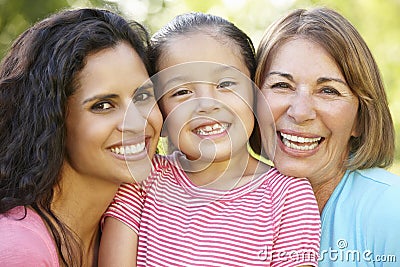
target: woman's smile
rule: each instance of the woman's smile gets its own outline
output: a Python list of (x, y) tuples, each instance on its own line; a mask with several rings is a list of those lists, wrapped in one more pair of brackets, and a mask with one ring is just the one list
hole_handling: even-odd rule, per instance
[(315, 151), (320, 144), (324, 141), (324, 138), (320, 136), (316, 136), (307, 134), (296, 134), (290, 133), (292, 134), (281, 132), (283, 131), (278, 131), (277, 133), (282, 143), (286, 148), (303, 152), (315, 152)]

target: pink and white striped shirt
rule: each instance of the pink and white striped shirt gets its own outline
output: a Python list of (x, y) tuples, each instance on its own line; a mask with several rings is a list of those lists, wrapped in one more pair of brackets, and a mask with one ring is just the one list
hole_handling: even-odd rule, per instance
[(134, 185), (126, 184), (121, 187), (105, 216), (115, 217), (130, 226), (135, 232), (139, 233), (138, 266), (241, 266), (291, 266), (308, 265), (317, 266), (320, 236), (320, 224), (319, 213), (315, 198), (309, 182), (303, 178), (293, 178), (282, 175), (275, 168), (242, 186), (229, 191), (212, 190), (195, 186), (181, 168), (175, 154), (168, 156), (155, 156), (152, 172), (143, 185), (143, 190)]

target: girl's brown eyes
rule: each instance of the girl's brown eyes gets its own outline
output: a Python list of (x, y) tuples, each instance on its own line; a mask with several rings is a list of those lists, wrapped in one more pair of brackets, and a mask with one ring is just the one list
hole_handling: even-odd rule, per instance
[(222, 81), (224, 82), (219, 82), (221, 83), (217, 84), (216, 88), (218, 89), (225, 88), (229, 88), (235, 85), (236, 85), (236, 83), (232, 81)]
[(191, 91), (187, 89), (182, 89), (180, 90), (179, 90), (173, 94), (171, 95), (174, 96), (180, 96), (188, 94), (192, 93), (191, 92)]

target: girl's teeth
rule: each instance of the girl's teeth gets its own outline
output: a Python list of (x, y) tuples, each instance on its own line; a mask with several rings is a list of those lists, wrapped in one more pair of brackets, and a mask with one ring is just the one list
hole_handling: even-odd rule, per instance
[(129, 155), (136, 154), (143, 151), (145, 148), (145, 142), (140, 143), (135, 145), (124, 146), (114, 147), (111, 148), (111, 152), (122, 155)]
[(221, 126), (218, 124), (214, 124), (212, 128), (214, 130), (219, 129)]
[(282, 139), (283, 144), (288, 147), (294, 149), (305, 151), (314, 149), (318, 146), (318, 142), (323, 138), (321, 137), (314, 138), (300, 137), (298, 136), (281, 133)]
[(204, 127), (196, 129), (196, 133), (200, 135), (214, 135), (219, 134), (223, 132), (228, 128), (228, 124), (219, 124), (217, 123), (213, 125), (208, 125)]

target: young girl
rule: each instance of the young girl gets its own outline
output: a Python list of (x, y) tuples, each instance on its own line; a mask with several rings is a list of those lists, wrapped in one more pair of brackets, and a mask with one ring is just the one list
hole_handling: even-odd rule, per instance
[(248, 140), (254, 129), (255, 119), (252, 108), (254, 97), (252, 80), (255, 68), (254, 50), (250, 38), (231, 23), (219, 17), (197, 13), (189, 13), (177, 17), (154, 35), (151, 57), (158, 73), (153, 79), (156, 85), (156, 93), (165, 121), (164, 133), (178, 150), (167, 156), (156, 156), (151, 174), (143, 184), (142, 192), (129, 184), (121, 187), (106, 215), (113, 217), (126, 224), (129, 228), (116, 220), (108, 218), (105, 223), (101, 254), (101, 264), (123, 266), (134, 264), (135, 240), (132, 240), (131, 228), (139, 236), (137, 266), (290, 266), (317, 265), (320, 226), (318, 208), (311, 188), (306, 179), (287, 177), (252, 157), (247, 150)]

